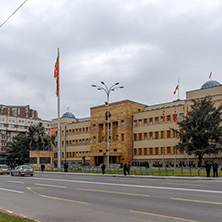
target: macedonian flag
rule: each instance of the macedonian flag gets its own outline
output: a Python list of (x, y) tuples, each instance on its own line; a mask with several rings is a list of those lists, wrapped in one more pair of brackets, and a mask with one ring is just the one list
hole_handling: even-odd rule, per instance
[(58, 97), (59, 93), (59, 56), (57, 56), (57, 57), (54, 70), (54, 77), (56, 80), (56, 94)]

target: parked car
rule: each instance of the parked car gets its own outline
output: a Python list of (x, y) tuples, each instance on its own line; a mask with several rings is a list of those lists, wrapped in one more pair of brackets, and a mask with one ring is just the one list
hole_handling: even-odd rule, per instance
[(15, 175), (22, 176), (28, 175), (33, 176), (34, 174), (34, 170), (28, 165), (22, 165), (18, 166), (11, 170), (11, 176), (17, 176)]
[(4, 164), (1, 164), (0, 167), (0, 172), (1, 176), (3, 174), (9, 174), (10, 172), (10, 170), (8, 166)]

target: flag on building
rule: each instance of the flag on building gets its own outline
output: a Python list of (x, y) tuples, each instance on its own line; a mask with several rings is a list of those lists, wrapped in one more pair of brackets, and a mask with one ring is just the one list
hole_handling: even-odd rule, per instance
[(176, 94), (176, 92), (179, 88), (179, 84), (178, 84), (175, 89), (173, 94)]
[(210, 79), (212, 75), (212, 72), (210, 72), (209, 77)]
[(187, 108), (186, 113), (187, 117), (189, 115), (188, 110), (188, 105), (187, 103)]
[(55, 134), (56, 132), (55, 128), (53, 128), (52, 134)]
[(163, 107), (163, 115), (162, 118), (164, 124), (165, 121), (165, 109)]
[(50, 129), (48, 129), (48, 133), (50, 136)]
[(176, 122), (177, 119), (176, 108), (174, 108), (174, 121)]
[(57, 56), (57, 57), (54, 70), (54, 77), (56, 81), (56, 94), (58, 97), (59, 93), (59, 56)]

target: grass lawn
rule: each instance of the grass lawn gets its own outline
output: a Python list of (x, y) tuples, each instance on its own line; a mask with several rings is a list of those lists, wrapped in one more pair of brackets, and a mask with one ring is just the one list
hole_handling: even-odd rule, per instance
[(0, 210), (0, 222), (33, 222), (35, 221), (25, 218), (12, 214), (9, 213), (4, 211)]

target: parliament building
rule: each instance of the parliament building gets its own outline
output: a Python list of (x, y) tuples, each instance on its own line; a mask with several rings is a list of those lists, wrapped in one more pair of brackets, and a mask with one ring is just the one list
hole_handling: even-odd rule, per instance
[[(218, 81), (210, 80), (203, 84), (201, 88), (199, 89), (186, 92), (186, 98), (183, 100), (178, 100), (150, 106), (133, 101), (126, 100), (115, 102), (109, 104), (109, 137), (107, 134), (107, 105), (94, 106), (90, 108), (90, 117), (78, 119), (71, 112), (66, 112), (60, 119), (60, 148), (61, 164), (66, 163), (72, 164), (95, 165), (99, 165), (107, 162), (107, 139), (109, 142), (109, 160), (110, 164), (121, 164), (129, 162), (133, 163), (137, 165), (142, 163), (154, 166), (175, 166), (197, 166), (198, 159), (193, 155), (189, 155), (182, 150), (176, 150), (175, 147), (179, 141), (177, 136), (172, 130), (172, 128), (180, 130), (176, 122), (181, 121), (187, 114), (193, 99), (201, 99), (208, 95), (212, 96), (212, 101), (216, 107), (222, 104), (222, 86)], [(203, 156), (203, 162), (217, 160), (218, 164), (222, 164), (222, 154), (215, 155), (212, 154)], [(58, 119), (52, 119), (51, 132), (54, 127), (57, 131), (58, 123)], [(55, 164), (57, 160), (57, 145), (55, 151)]]

